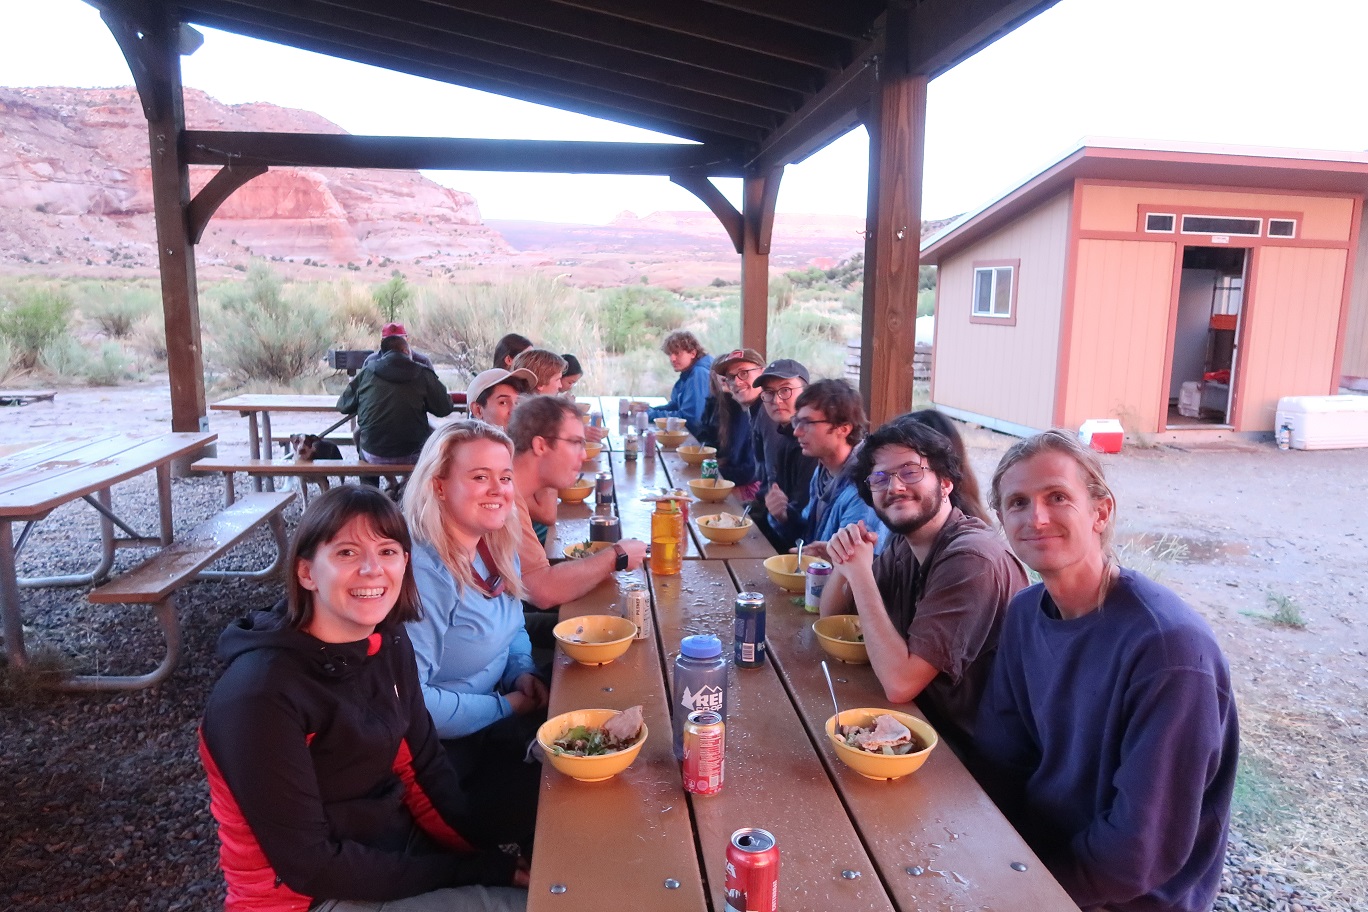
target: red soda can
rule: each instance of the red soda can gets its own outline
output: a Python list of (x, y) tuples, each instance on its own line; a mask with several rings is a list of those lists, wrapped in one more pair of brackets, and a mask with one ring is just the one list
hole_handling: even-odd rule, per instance
[(725, 912), (777, 912), (779, 852), (775, 838), (770, 832), (759, 828), (742, 828), (733, 833), (726, 853)]
[(725, 725), (720, 714), (710, 710), (702, 710), (689, 713), (683, 731), (683, 784), (687, 791), (693, 794), (705, 796), (719, 793), (723, 787), (725, 756)]

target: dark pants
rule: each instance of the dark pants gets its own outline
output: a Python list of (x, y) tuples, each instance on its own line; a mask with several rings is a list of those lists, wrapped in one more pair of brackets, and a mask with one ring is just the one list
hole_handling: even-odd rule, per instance
[(442, 742), (470, 802), (472, 820), (468, 835), (476, 844), (491, 846), (517, 845), (524, 856), (531, 856), (542, 767), (538, 762), (524, 762), (528, 746), (535, 738), (537, 729), (546, 719), (545, 709), (524, 715), (513, 715), (468, 736)]

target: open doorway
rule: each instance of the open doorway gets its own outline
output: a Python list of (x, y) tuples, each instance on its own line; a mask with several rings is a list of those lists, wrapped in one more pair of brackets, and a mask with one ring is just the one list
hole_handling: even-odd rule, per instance
[(1167, 427), (1229, 425), (1235, 377), (1239, 328), (1243, 307), (1248, 251), (1243, 248), (1191, 246), (1183, 249), (1182, 268), (1172, 349), (1173, 355), (1168, 394)]

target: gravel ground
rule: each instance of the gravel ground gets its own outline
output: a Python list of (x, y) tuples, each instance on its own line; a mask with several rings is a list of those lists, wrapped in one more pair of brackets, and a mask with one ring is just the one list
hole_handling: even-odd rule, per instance
[[(204, 582), (184, 590), (180, 610), (185, 643), (183, 660), (171, 679), (158, 688), (126, 695), (66, 695), (44, 690), (28, 678), (0, 672), (0, 876), (0, 910), (82, 910), (86, 912), (150, 912), (221, 909), (224, 892), (206, 786), (196, 752), (196, 728), (203, 704), (219, 670), (212, 648), (225, 624), (248, 609), (270, 604), (279, 596), (279, 585), (248, 582)], [(36, 664), (65, 666), (81, 672), (137, 673), (151, 667), (160, 658), (161, 636), (147, 609), (137, 607), (89, 605), (86, 586), (64, 589), (24, 590), (26, 633)], [(1331, 890), (1303, 883), (1278, 860), (1287, 852), (1235, 831), (1227, 860), (1226, 878), (1215, 908), (1222, 911), (1335, 912), (1365, 908)], [(95, 553), (97, 537), (84, 503), (63, 507), (37, 528), (20, 562), (23, 576), (74, 568), (75, 557)], [(219, 479), (187, 479), (174, 482), (176, 529), (182, 532), (221, 508), (222, 488)], [(145, 530), (156, 528), (155, 494), (150, 477), (115, 488), (115, 506)], [(229, 557), (224, 565), (244, 569), (270, 562), (274, 544), (262, 530)], [(117, 568), (137, 563), (136, 551), (120, 551)], [(297, 505), (286, 512), (291, 526), (298, 519)]]

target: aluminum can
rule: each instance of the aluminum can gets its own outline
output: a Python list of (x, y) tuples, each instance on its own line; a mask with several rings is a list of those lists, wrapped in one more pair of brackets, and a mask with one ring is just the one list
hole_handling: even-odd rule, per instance
[(642, 435), (642, 450), (648, 460), (654, 459), (657, 451), (657, 436), (653, 427), (646, 429)]
[(806, 569), (804, 608), (809, 613), (819, 613), (822, 593), (832, 571), (832, 565), (825, 561), (817, 560), (811, 562)]
[(591, 426), (602, 428), (604, 426), (604, 421), (602, 412), (598, 410), (593, 410), (589, 413), (590, 423)]
[(764, 829), (749, 827), (734, 831), (727, 848), (725, 874), (725, 912), (777, 912), (778, 906), (777, 898), (780, 855), (775, 837)]
[(683, 783), (686, 790), (693, 794), (706, 796), (719, 793), (723, 788), (725, 757), (725, 725), (719, 712), (705, 710), (690, 713), (685, 724), (683, 738)]
[(638, 431), (645, 431), (650, 425), (650, 420), (647, 411), (638, 411), (634, 414), (633, 419), (634, 425)]
[(605, 472), (596, 473), (595, 486), (595, 499), (597, 504), (614, 504), (614, 484), (611, 472)]
[(618, 542), (621, 538), (621, 526), (619, 518), (611, 513), (611, 507), (605, 507), (607, 512), (601, 514), (597, 513), (589, 518), (589, 542)]
[(765, 627), (765, 598), (762, 592), (740, 592), (735, 601), (734, 650), (734, 664), (738, 667), (758, 667), (764, 665), (766, 658)]
[(640, 450), (640, 436), (633, 431), (623, 438), (623, 451), (624, 459), (628, 461), (635, 461), (638, 459)]
[(636, 624), (636, 633), (633, 639), (642, 640), (647, 639), (647, 627), (650, 615), (649, 592), (645, 584), (637, 582), (626, 585), (625, 596), (624, 617)]
[(626, 396), (618, 399), (618, 412), (619, 418), (627, 417), (630, 413), (630, 406), (631, 402)]
[(719, 469), (717, 460), (713, 458), (707, 458), (702, 461), (701, 466), (701, 478), (705, 480), (716, 480), (719, 476)]

